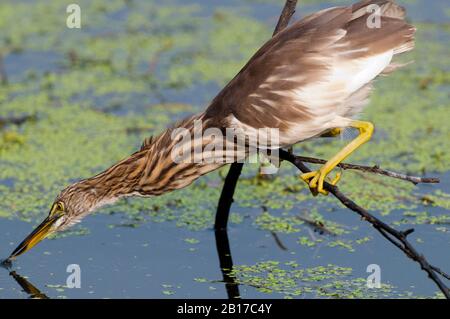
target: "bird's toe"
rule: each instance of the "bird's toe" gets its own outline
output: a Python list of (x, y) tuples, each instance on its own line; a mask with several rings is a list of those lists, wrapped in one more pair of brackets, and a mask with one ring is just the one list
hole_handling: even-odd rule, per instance
[(320, 178), (321, 174), (320, 171), (314, 171), (306, 173), (305, 173), (300, 176), (301, 179), (307, 183), (311, 192), (313, 196), (317, 196), (320, 192), (319, 188), (320, 182)]
[(326, 179), (331, 185), (336, 185), (341, 178), (341, 172), (338, 172), (335, 177), (331, 180), (327, 178), (327, 173), (321, 170), (309, 172), (301, 175), (300, 178), (307, 183), (313, 196), (317, 196), (319, 193), (324, 195), (328, 195), (330, 193), (324, 189), (324, 183)]

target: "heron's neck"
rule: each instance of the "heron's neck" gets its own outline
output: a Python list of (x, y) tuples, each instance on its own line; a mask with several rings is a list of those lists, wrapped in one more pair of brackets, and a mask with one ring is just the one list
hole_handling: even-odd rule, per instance
[[(109, 168), (104, 172), (85, 181), (95, 190), (99, 206), (119, 198), (129, 196), (147, 196), (158, 195), (187, 186), (199, 177), (226, 164), (226, 161), (213, 158), (222, 155), (221, 149), (225, 148), (226, 142), (222, 137), (216, 138), (205, 136), (205, 131), (212, 126), (201, 114), (183, 121), (175, 127), (167, 130), (156, 138), (147, 140), (139, 151)], [(216, 152), (211, 152), (211, 147), (217, 146)], [(207, 150), (205, 145), (209, 145)]]

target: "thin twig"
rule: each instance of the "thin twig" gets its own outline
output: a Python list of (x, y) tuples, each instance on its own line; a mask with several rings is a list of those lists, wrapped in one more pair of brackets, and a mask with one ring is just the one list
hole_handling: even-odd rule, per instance
[(278, 235), (273, 231), (270, 232), (275, 241), (275, 242), (280, 249), (284, 251), (288, 251), (288, 249), (283, 243), (280, 239)]
[[(355, 164), (341, 163), (337, 165), (337, 166), (345, 170), (357, 170), (386, 176), (407, 181), (412, 183), (416, 185), (420, 183), (438, 183), (441, 181), (437, 178), (429, 178), (412, 176), (383, 169), (382, 169), (377, 165), (373, 166), (357, 165)], [(326, 160), (311, 157), (297, 156), (298, 160), (308, 163), (317, 164), (325, 164)]]
[(280, 16), (276, 27), (274, 31), (273, 36), (274, 36), (288, 26), (290, 20), (294, 14), (297, 3), (297, 0), (287, 0)]
[(431, 267), (434, 271), (438, 273), (442, 276), (448, 280), (450, 280), (450, 276), (446, 273), (444, 272), (439, 268), (431, 265)]
[(298, 215), (299, 216), (294, 216), (298, 219), (302, 221), (314, 229), (314, 231), (318, 231), (321, 234), (326, 234), (334, 236), (338, 235), (337, 234), (328, 229), (322, 222), (311, 219), (307, 217)]
[[(422, 254), (419, 254), (407, 239), (407, 236), (413, 232), (413, 228), (405, 231), (398, 231), (380, 220), (371, 214), (365, 209), (361, 207), (343, 194), (338, 187), (325, 182), (324, 187), (327, 191), (334, 195), (343, 205), (357, 213), (365, 220), (369, 222), (384, 237), (401, 250), (410, 258), (420, 264), (422, 270), (426, 272), (431, 280), (437, 285), (447, 299), (450, 299), (450, 290), (442, 281), (439, 276), (440, 275), (449, 280), (449, 275), (438, 268), (430, 264)], [(283, 150), (280, 150), (280, 158), (290, 162), (305, 174), (311, 171), (300, 159), (300, 158)]]

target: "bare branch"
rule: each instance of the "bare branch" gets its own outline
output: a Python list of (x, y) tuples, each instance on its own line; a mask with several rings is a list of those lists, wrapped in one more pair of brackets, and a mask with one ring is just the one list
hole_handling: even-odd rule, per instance
[(432, 269), (448, 280), (450, 280), (450, 276), (446, 273), (441, 270), (441, 269), (434, 266), (431, 266)]
[(280, 16), (276, 27), (274, 31), (273, 36), (274, 36), (288, 26), (290, 20), (294, 14), (297, 3), (297, 0), (287, 0)]
[[(378, 165), (372, 166), (358, 165), (345, 163), (341, 163), (337, 166), (345, 170), (355, 170), (382, 175), (410, 182), (416, 185), (420, 183), (438, 183), (441, 181), (437, 178), (428, 178), (412, 176), (383, 169), (381, 169)], [(317, 164), (325, 164), (326, 160), (315, 158), (309, 157), (297, 156), (298, 160), (308, 163)]]
[[(438, 268), (430, 264), (424, 256), (418, 253), (406, 238), (415, 230), (411, 229), (403, 231), (399, 231), (386, 224), (371, 214), (365, 209), (359, 206), (354, 202), (343, 194), (337, 187), (325, 182), (324, 185), (325, 189), (332, 194), (345, 206), (360, 215), (363, 219), (367, 221), (384, 237), (390, 242), (401, 250), (411, 259), (419, 263), (422, 269), (427, 273), (429, 277), (438, 287), (447, 299), (450, 299), (450, 290), (442, 281), (439, 275), (446, 279), (450, 280), (450, 276)], [(232, 163), (223, 188), (219, 202), (216, 218), (215, 229), (226, 229), (229, 212), (233, 199), (234, 191), (242, 169), (243, 163)], [(338, 166), (344, 169), (351, 169), (383, 175), (411, 182), (414, 184), (421, 183), (437, 183), (440, 181), (435, 178), (423, 178), (405, 175), (381, 169), (377, 166), (373, 167), (343, 163)], [(312, 171), (302, 162), (320, 164), (325, 163), (325, 160), (297, 156), (280, 149), (280, 158), (290, 162), (304, 173)], [(297, 2), (296, 0), (287, 0), (274, 32), (275, 35), (286, 27), (294, 13)]]

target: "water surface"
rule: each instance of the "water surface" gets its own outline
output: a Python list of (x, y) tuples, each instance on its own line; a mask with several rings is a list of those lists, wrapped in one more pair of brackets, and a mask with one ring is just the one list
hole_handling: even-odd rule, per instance
[[(0, 88), (0, 118), (31, 116), (23, 124), (0, 126), (0, 258), (5, 258), (45, 216), (56, 194), (69, 183), (92, 175), (132, 153), (146, 136), (160, 132), (172, 121), (202, 109), (270, 35), (282, 5), (282, 1), (168, 1), (161, 5), (154, 1), (131, 1), (129, 5), (118, 1), (79, 2), (86, 15), (85, 25), (80, 31), (64, 28), (65, 8), (57, 1), (5, 1), (0, 5), (1, 49), (9, 84)], [(226, 168), (203, 178), (187, 189), (156, 198), (123, 200), (85, 219), (81, 225), (55, 239), (47, 240), (18, 259), (10, 269), (0, 269), (0, 298), (221, 298), (232, 297), (253, 298), (380, 298), (439, 297), (437, 289), (420, 268), (354, 213), (344, 208), (332, 198), (313, 198), (292, 167), (284, 163), (281, 172), (271, 180), (257, 178), (257, 166), (246, 167), (236, 193), (228, 236), (212, 231), (215, 210)], [(441, 177), (440, 185), (412, 185), (382, 177), (345, 172), (341, 184), (344, 193), (398, 229), (416, 228), (410, 240), (435, 265), (450, 270), (450, 260), (446, 252), (450, 243), (449, 106), (449, 10), (446, 1), (404, 1), (412, 21), (418, 27), (417, 50), (409, 56), (416, 64), (378, 82), (371, 104), (362, 116), (373, 121), (377, 129), (374, 140), (348, 159), (355, 163), (373, 164), (410, 174)], [(347, 141), (339, 139), (307, 142), (295, 148), (299, 154), (328, 158)], [(367, 267), (372, 263), (381, 267), (382, 289), (366, 289)], [(67, 268), (71, 263), (81, 266), (81, 288), (66, 288)], [(308, 1), (297, 11), (297, 17), (334, 4), (350, 1)], [(327, 231), (323, 234), (300, 220), (298, 216), (323, 223)], [(30, 16), (29, 22), (19, 27), (12, 23), (21, 15)], [(233, 262), (232, 272), (220, 268), (229, 268)]]

